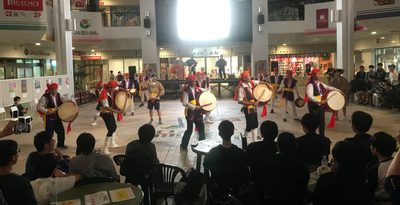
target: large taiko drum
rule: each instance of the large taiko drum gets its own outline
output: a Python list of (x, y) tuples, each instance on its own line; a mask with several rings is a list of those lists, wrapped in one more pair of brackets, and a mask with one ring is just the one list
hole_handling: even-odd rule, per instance
[(115, 105), (117, 109), (123, 110), (128, 107), (132, 105), (132, 100), (130, 94), (125, 90), (118, 90), (117, 92), (116, 90), (115, 101)]
[(298, 107), (303, 107), (305, 104), (305, 102), (303, 98), (299, 97), (295, 100), (295, 106)]
[(346, 102), (345, 99), (345, 98), (341, 92), (337, 91), (329, 91), (323, 95), (321, 99), (323, 100), (327, 100), (326, 104), (325, 105), (325, 109), (329, 111), (336, 111), (340, 110), (344, 107)]
[(217, 105), (217, 100), (215, 96), (215, 95), (210, 92), (206, 91), (201, 94), (199, 98), (199, 104), (202, 108), (204, 110), (209, 112), (215, 109)]
[(267, 84), (258, 84), (254, 89), (253, 94), (255, 99), (261, 102), (266, 102), (270, 100), (273, 94), (273, 91), (271, 86)]
[(57, 108), (57, 112), (60, 119), (65, 122), (70, 122), (74, 121), (77, 117), (79, 113), (79, 110), (77, 105), (73, 102), (64, 102)]

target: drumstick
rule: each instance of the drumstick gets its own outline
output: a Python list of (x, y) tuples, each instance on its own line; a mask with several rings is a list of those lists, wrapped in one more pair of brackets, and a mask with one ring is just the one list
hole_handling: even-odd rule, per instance
[[(126, 107), (127, 102), (129, 97), (126, 97), (126, 99), (124, 103), (123, 109), (122, 110), (124, 111)], [(126, 91), (126, 94), (129, 95), (128, 91)]]
[(260, 95), (258, 99), (262, 99), (261, 98), (264, 94), (266, 90), (264, 89)]
[(332, 98), (332, 97), (336, 95), (338, 93), (333, 93), (330, 97), (325, 100), (328, 101)]
[(199, 107), (203, 107), (202, 108), (213, 104), (211, 103), (207, 103), (209, 104), (206, 104)]

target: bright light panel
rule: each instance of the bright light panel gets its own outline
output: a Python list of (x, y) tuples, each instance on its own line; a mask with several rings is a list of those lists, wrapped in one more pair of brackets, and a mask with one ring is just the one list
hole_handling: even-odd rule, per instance
[(229, 37), (231, 22), (231, 15), (230, 0), (178, 0), (177, 9), (177, 19), (178, 35), (180, 39), (190, 41), (203, 41), (216, 40), (223, 39)]

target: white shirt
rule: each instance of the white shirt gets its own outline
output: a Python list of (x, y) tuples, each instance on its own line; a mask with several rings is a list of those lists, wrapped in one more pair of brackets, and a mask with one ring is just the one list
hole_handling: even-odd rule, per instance
[[(189, 97), (187, 92), (183, 92), (183, 98), (182, 102), (183, 106), (184, 106), (190, 109), (191, 110), (195, 110), (196, 107), (197, 106), (190, 103), (189, 102)], [(189, 87), (189, 88), (193, 94), (195, 98), (195, 87)]]
[(399, 75), (397, 71), (393, 71), (395, 72), (389, 72), (389, 79), (391, 84), (393, 85), (397, 85), (398, 83), (398, 79)]
[(384, 187), (384, 183), (386, 176), (386, 174), (392, 160), (388, 160), (390, 161), (381, 162), (379, 165), (378, 170), (378, 176), (377, 187), (375, 191), (375, 197), (379, 199), (387, 199), (389, 198), (388, 194), (385, 190)]
[[(245, 91), (244, 89), (248, 89), (249, 92), (250, 92), (251, 95), (252, 93), (251, 84), (249, 83), (242, 83), (242, 86), (239, 87), (238, 96), (238, 102), (239, 102), (243, 101), (246, 94), (245, 95)], [(248, 88), (250, 88), (249, 90)]]
[(38, 203), (38, 205), (42, 205), (50, 203), (48, 201), (51, 187), (53, 182), (55, 183), (56, 193), (58, 194), (70, 189), (74, 187), (75, 183), (75, 176), (69, 176), (67, 177), (58, 177), (54, 178), (50, 177), (46, 178), (40, 178), (33, 181), (31, 181), (31, 184), (36, 198)]
[[(313, 101), (314, 102), (319, 103), (319, 101), (314, 95), (314, 91), (313, 84), (309, 83), (306, 88), (306, 94), (309, 100)], [(326, 90), (329, 90), (340, 91), (340, 90), (333, 87), (327, 85), (319, 81), (316, 81), (317, 87), (319, 89), (321, 84)]]
[[(47, 100), (45, 96), (42, 96), (39, 101), (37, 106), (37, 110), (43, 113), (47, 113), (48, 112), (47, 105)], [(68, 98), (61, 95), (60, 94), (61, 101), (64, 102), (68, 101), (75, 102), (75, 100), (73, 99)], [(52, 99), (57, 108), (60, 105), (57, 105), (57, 103), (56, 96), (51, 96)]]

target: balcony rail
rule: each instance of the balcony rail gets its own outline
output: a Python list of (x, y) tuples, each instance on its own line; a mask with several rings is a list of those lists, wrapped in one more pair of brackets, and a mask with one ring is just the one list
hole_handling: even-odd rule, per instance
[(305, 5), (308, 4), (312, 4), (326, 2), (335, 1), (333, 0), (314, 0), (292, 1), (294, 0), (286, 1), (281, 1), (269, 0), (268, 5), (268, 20), (271, 21), (302, 21), (304, 20), (305, 10)]
[(104, 12), (102, 13), (103, 25), (105, 27), (127, 27), (140, 26), (141, 24), (140, 16), (140, 12)]

